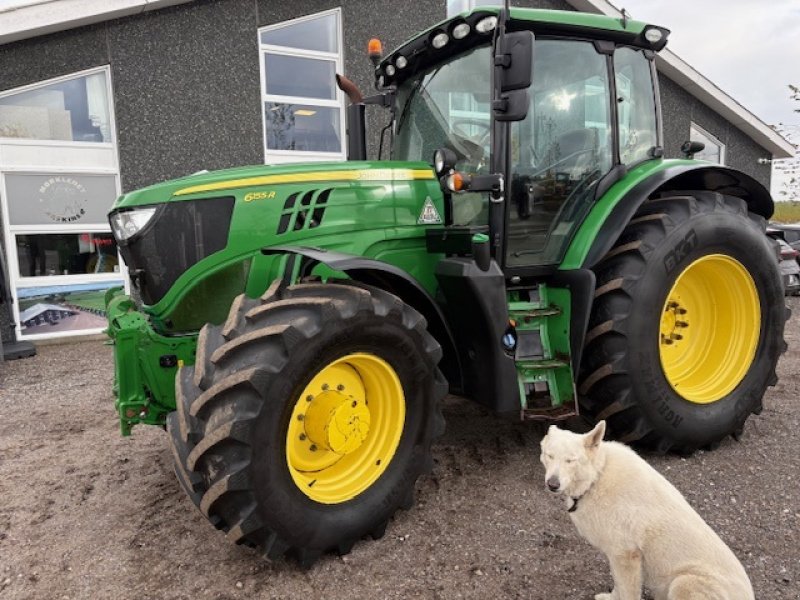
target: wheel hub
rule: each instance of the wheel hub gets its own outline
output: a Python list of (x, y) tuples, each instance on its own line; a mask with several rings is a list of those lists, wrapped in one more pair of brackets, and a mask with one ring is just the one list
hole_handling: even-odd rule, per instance
[(664, 375), (672, 388), (684, 399), (695, 404), (708, 404), (718, 401), (735, 389), (749, 372), (758, 344), (761, 319), (761, 307), (758, 293), (754, 280), (742, 263), (730, 256), (721, 254), (709, 254), (701, 257), (690, 264), (681, 272), (667, 295), (659, 323), (659, 352)]
[[(370, 413), (364, 400), (358, 400), (339, 391), (325, 391), (314, 398), (304, 416), (304, 428), (309, 441), (320, 448), (328, 450), (342, 456), (352, 453), (360, 447), (368, 435), (370, 423)], [(336, 386), (344, 388), (341, 383)]]
[(673, 291), (665, 304), (661, 319), (660, 336), (661, 344), (667, 346), (679, 343), (685, 338), (685, 333), (684, 329), (690, 327), (687, 316), (688, 310), (681, 305), (680, 297)]
[(289, 422), (286, 437), (286, 455), (289, 471), (297, 487), (310, 498), (323, 504), (334, 504), (350, 500), (368, 488), (385, 472), (399, 444), (405, 421), (405, 397), (400, 379), (390, 364), (377, 356), (364, 353), (352, 353), (330, 362), (314, 374), (295, 402)]

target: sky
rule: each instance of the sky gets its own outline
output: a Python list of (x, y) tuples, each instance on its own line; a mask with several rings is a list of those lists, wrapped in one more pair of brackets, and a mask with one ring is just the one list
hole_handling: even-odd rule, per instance
[(800, 0), (612, 0), (616, 7), (626, 9), (634, 19), (651, 22), (671, 29), (668, 47), (761, 119), (770, 125), (783, 124), (800, 125), (800, 113), (793, 112), (793, 108), (800, 108), (800, 102), (790, 101), (788, 84), (800, 85)]

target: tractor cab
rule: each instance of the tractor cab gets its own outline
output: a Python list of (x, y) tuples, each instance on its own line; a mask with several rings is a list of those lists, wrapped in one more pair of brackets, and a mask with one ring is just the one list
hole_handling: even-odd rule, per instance
[[(653, 57), (666, 44), (667, 30), (628, 20), (620, 21), (618, 32), (589, 28), (593, 15), (560, 12), (556, 23), (553, 11), (477, 10), (437, 25), (386, 57), (375, 72), (379, 86), (396, 90), (393, 160), (429, 160), (438, 149), (452, 158), (452, 163), (441, 161), (439, 174), (447, 200), (447, 226), (491, 229), (492, 255), (508, 274), (545, 271), (559, 264), (571, 239), (596, 199), (636, 164), (663, 155)], [(490, 199), (491, 192), (470, 184), (476, 176), (495, 175), (503, 181), (503, 198)], [(448, 184), (460, 183), (461, 189), (449, 189)]]
[(426, 231), (428, 252), (446, 255), (436, 266), (436, 276), (457, 347), (470, 349), (461, 353), (462, 392), (502, 414), (523, 414), (523, 418), (564, 417), (577, 413), (576, 379), (595, 277), (589, 268), (560, 268), (581, 227), (600, 198), (633, 168), (663, 156), (654, 56), (666, 44), (667, 30), (643, 23), (569, 12), (478, 8), (432, 27), (376, 63), (376, 81), (384, 105), (393, 106), (391, 160), (432, 162), (443, 193), (444, 225)]

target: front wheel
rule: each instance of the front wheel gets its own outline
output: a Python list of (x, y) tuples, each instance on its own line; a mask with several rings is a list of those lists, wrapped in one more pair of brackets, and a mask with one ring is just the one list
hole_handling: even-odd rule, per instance
[(782, 335), (787, 314), (781, 289), (781, 280), (771, 240), (765, 236), (763, 219), (748, 213), (743, 199), (697, 190), (683, 195), (648, 200), (638, 211), (613, 248), (595, 268), (597, 285), (579, 383), (584, 411), (594, 420), (606, 419), (616, 439), (657, 450), (687, 453), (701, 447), (712, 446), (729, 434), (739, 435), (749, 414), (760, 412), (766, 387), (776, 383), (775, 365), (785, 346)]
[(441, 356), (440, 347), (427, 331), (424, 318), (398, 298), (379, 289), (339, 284), (301, 284), (282, 289), (276, 282), (260, 301), (238, 297), (224, 326), (205, 326), (199, 335), (196, 366), (181, 369), (177, 384), (177, 410), (168, 420), (179, 479), (203, 513), (235, 542), (260, 547), (270, 559), (289, 554), (308, 566), (322, 553), (331, 550), (345, 553), (362, 535), (380, 536), (396, 509), (411, 507), (416, 479), (431, 466), (430, 445), (444, 429), (439, 404), (448, 387), (436, 366)]

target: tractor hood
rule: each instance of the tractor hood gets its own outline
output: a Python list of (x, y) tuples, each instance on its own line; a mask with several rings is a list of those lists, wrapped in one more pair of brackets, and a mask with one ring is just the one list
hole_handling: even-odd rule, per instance
[(430, 164), (422, 162), (380, 161), (344, 161), (340, 162), (323, 162), (280, 165), (257, 165), (213, 171), (203, 171), (184, 177), (160, 183), (127, 193), (119, 197), (112, 207), (112, 212), (122, 208), (130, 208), (167, 202), (223, 195), (241, 196), (247, 202), (246, 193), (256, 193), (260, 189), (282, 184), (340, 183), (356, 185), (360, 182), (390, 182), (434, 179), (434, 174)]
[(386, 252), (385, 260), (393, 260), (396, 241), (389, 245), (386, 239), (401, 239), (425, 252), (425, 228), (442, 225), (445, 213), (441, 189), (431, 166), (423, 162), (383, 161), (379, 162), (355, 161), (248, 167), (200, 173), (137, 190), (120, 197), (108, 216), (120, 251), (129, 271), (136, 298), (158, 322), (153, 324), (164, 334), (198, 330), (203, 322), (219, 322), (235, 296), (244, 291), (256, 296), (280, 272), (282, 259), (262, 255), (261, 249), (272, 246), (311, 246), (371, 257)]

